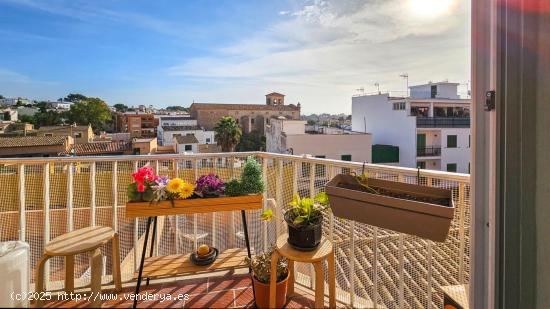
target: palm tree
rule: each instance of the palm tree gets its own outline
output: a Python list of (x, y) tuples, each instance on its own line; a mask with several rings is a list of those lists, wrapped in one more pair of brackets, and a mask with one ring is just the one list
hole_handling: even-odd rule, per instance
[(222, 152), (233, 152), (236, 146), (240, 141), (242, 134), (241, 130), (235, 119), (229, 116), (223, 116), (219, 121), (214, 128), (215, 134), (215, 138), (218, 145), (222, 147)]

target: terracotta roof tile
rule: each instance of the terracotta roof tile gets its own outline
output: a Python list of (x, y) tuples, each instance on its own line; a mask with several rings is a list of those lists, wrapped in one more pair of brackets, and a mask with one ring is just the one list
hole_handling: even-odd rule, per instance
[(70, 155), (68, 154), (83, 155), (106, 154), (118, 153), (132, 150), (131, 143), (126, 141), (117, 141), (115, 142), (101, 142), (89, 143), (75, 144), (70, 147), (70, 149), (64, 152), (60, 153), (60, 155)]
[(26, 147), (41, 146), (49, 146), (64, 145), (67, 139), (67, 136), (28, 136), (24, 137), (10, 137), (0, 138), (0, 148)]
[(199, 142), (195, 136), (196, 135), (176, 135), (178, 136), (174, 136), (178, 144), (194, 144)]

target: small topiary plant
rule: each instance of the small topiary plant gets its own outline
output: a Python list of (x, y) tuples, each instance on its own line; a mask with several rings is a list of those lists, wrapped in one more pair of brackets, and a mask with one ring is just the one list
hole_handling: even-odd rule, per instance
[(258, 194), (263, 193), (265, 188), (264, 183), (262, 177), (262, 169), (260, 164), (253, 158), (249, 157), (246, 162), (242, 173), (240, 182), (241, 186), (242, 194)]

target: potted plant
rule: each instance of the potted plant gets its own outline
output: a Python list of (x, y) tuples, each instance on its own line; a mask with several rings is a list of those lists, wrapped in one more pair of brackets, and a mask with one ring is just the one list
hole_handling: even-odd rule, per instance
[(233, 180), (226, 184), (223, 180), (213, 173), (200, 176), (194, 184), (185, 181), (179, 178), (170, 179), (166, 176), (155, 175), (153, 170), (148, 164), (132, 174), (133, 182), (128, 185), (128, 202), (126, 206), (126, 214), (128, 218), (212, 212), (213, 211), (224, 211), (262, 209), (264, 186), (261, 167), (253, 158), (248, 158), (240, 180)]
[(238, 196), (260, 194), (264, 192), (265, 186), (262, 177), (262, 170), (260, 165), (253, 157), (249, 157), (246, 162), (244, 166), (243, 170), (241, 174), (240, 180), (234, 179), (230, 181), (225, 184), (225, 194), (228, 196)]
[(363, 172), (360, 176), (342, 174), (335, 176), (326, 186), (326, 190), (332, 211), (335, 216), (401, 232), (441, 242), (446, 239), (454, 213), (454, 203), (451, 190), (392, 181), (369, 178), (367, 174)]
[[(293, 200), (288, 205), (292, 207), (284, 213), (284, 220), (287, 224), (288, 230), (288, 243), (297, 250), (306, 251), (311, 251), (316, 249), (320, 243), (322, 238), (322, 230), (323, 216), (324, 212), (328, 210), (328, 198), (325, 192), (320, 192), (313, 199), (309, 198), (302, 198), (297, 194), (294, 195)], [(273, 217), (273, 211), (267, 208), (262, 215), (262, 220), (267, 221), (271, 221)]]
[[(270, 285), (271, 267), (271, 256), (273, 252), (273, 248), (268, 251), (256, 256), (250, 259), (246, 256), (245, 261), (252, 270), (252, 278), (254, 287), (256, 306), (259, 308), (269, 308)], [(278, 260), (277, 268), (276, 293), (276, 308), (282, 308), (286, 302), (286, 298), (289, 272), (288, 269), (288, 261), (282, 257)]]

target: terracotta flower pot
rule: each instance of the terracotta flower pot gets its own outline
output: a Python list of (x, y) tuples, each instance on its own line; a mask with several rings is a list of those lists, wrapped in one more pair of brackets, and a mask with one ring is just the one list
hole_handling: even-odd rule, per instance
[[(269, 284), (263, 283), (259, 281), (252, 275), (255, 292), (255, 299), (257, 308), (269, 308), (269, 292), (270, 288)], [(288, 280), (288, 274), (285, 279), (281, 281), (276, 283), (276, 308), (281, 308), (285, 305), (286, 301), (287, 290)]]

